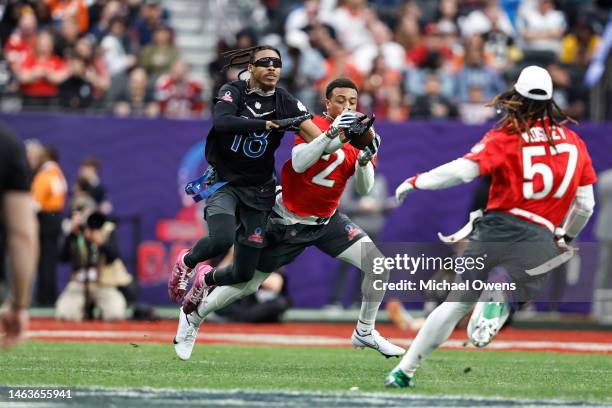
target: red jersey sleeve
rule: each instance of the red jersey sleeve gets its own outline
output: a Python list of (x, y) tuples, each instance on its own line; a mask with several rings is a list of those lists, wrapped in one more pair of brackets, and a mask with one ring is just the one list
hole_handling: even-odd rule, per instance
[(596, 174), (592, 164), (592, 161), (585, 144), (581, 139), (580, 144), (581, 154), (585, 157), (584, 163), (580, 177), (579, 186), (585, 186), (594, 184), (597, 180)]
[(486, 134), (482, 139), (471, 148), (470, 152), (465, 155), (464, 158), (478, 163), (480, 168), (480, 176), (489, 175), (504, 162), (506, 149), (507, 140), (499, 132), (491, 131)]

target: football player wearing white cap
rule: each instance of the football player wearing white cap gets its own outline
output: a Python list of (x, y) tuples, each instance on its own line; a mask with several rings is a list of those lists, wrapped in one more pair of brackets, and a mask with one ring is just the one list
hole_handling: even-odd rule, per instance
[[(584, 227), (593, 211), (594, 199), (592, 186), (597, 180), (586, 145), (577, 134), (563, 125), (573, 121), (554, 103), (552, 79), (546, 70), (537, 66), (530, 66), (523, 69), (513, 88), (497, 96), (490, 104), (505, 112), (497, 126), (491, 130), (465, 156), (426, 172), (409, 178), (396, 188), (396, 197), (401, 203), (408, 194), (421, 190), (436, 190), (469, 182), (479, 176), (492, 175), (492, 181), (487, 208), (477, 222), (465, 227), (449, 241), (455, 241), (466, 238), (470, 241), (463, 257), (486, 257), (484, 268), (465, 272), (457, 277), (457, 282), (466, 282), (471, 290), (451, 291), (447, 299), (431, 313), (400, 363), (386, 378), (385, 385), (393, 387), (415, 387), (414, 375), (421, 362), (449, 337), (458, 322), (476, 305), (468, 327), (468, 335), (473, 344), (479, 347), (485, 346), (492, 340), (507, 318), (511, 306), (533, 299), (545, 281), (551, 269), (570, 258), (573, 250), (567, 245)], [(517, 286), (515, 292), (494, 293), (496, 302), (487, 302), (490, 294), (477, 290), (468, 283), (475, 280), (485, 281), (500, 270), (504, 271), (506, 278)]]

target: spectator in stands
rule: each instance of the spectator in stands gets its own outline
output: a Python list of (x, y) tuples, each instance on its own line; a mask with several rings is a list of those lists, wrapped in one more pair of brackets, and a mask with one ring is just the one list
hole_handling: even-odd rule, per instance
[(438, 7), (436, 13), (435, 21), (438, 26), (442, 26), (453, 27), (453, 32), (459, 32), (459, 28), (457, 24), (459, 7), (458, 7), (457, 0), (439, 0)]
[(0, 48), (0, 111), (10, 111), (10, 105), (16, 98), (8, 98), (9, 95), (14, 94), (19, 90), (19, 86), (14, 73), (9, 63), (5, 58), (3, 51)]
[(78, 33), (87, 33), (89, 26), (89, 16), (87, 7), (84, 0), (45, 0), (50, 8), (52, 17), (55, 22), (60, 22), (66, 19), (75, 19), (78, 26)]
[(490, 30), (484, 35), (485, 43), (484, 45), (485, 57), (489, 65), (497, 71), (501, 73), (507, 70), (513, 65), (513, 61), (518, 60), (521, 56), (520, 51), (515, 45), (514, 37), (504, 32), (495, 21), (492, 25)]
[(517, 23), (517, 27), (523, 43), (523, 47), (524, 51), (549, 52), (555, 56), (559, 55), (561, 48), (561, 40), (566, 28), (566, 19), (562, 12), (556, 9), (553, 0), (538, 0), (536, 7), (531, 8), (527, 7), (520, 13)]
[(24, 59), (16, 72), (19, 82), (20, 82), (24, 105), (29, 107), (36, 106), (46, 106), (55, 105), (59, 91), (58, 85), (65, 81), (68, 77), (70, 73), (64, 60), (53, 54), (54, 43), (52, 34), (48, 31), (44, 31), (38, 34), (35, 52), (27, 55)]
[(161, 26), (155, 29), (152, 43), (144, 47), (141, 51), (139, 59), (139, 65), (146, 70), (149, 77), (152, 82), (156, 81), (161, 75), (167, 73), (172, 65), (179, 59), (179, 51), (173, 43), (173, 35), (170, 29), (164, 26)]
[(108, 70), (112, 78), (123, 75), (136, 64), (136, 57), (128, 53), (125, 46), (126, 38), (126, 29), (125, 20), (119, 16), (111, 20), (110, 24), (109, 33), (103, 39), (100, 44), (104, 54), (104, 59)]
[[(101, 41), (108, 33), (110, 30), (110, 25), (114, 18), (118, 18), (122, 17), (122, 11), (123, 11), (121, 3), (117, 0), (111, 0), (104, 4), (98, 20), (94, 22), (92, 20), (92, 27), (89, 32), (94, 36), (97, 42)], [(100, 2), (95, 4), (101, 6), (103, 5)]]
[(80, 36), (76, 19), (67, 17), (61, 21), (61, 26), (58, 33), (56, 32), (54, 43), (54, 53), (63, 58), (69, 57), (76, 44)]
[(360, 99), (359, 104), (363, 110), (369, 113), (373, 113), (381, 119), (398, 122), (407, 119), (407, 110), (403, 102), (401, 83), (402, 78), (400, 72), (387, 67), (384, 55), (379, 55), (374, 60), (372, 69), (369, 74), (365, 76), (361, 86)]
[(99, 55), (94, 55), (93, 45), (88, 37), (83, 37), (76, 43), (75, 47), (67, 61), (70, 72), (70, 76), (60, 87), (60, 100), (62, 106), (75, 109), (94, 107), (101, 102), (106, 92), (110, 86), (110, 76), (102, 59)]
[(87, 210), (83, 207), (76, 207), (71, 219), (70, 225), (71, 231), (65, 241), (62, 252), (62, 260), (71, 263), (72, 276), (70, 281), (57, 300), (55, 316), (59, 319), (75, 321), (92, 318), (92, 310), (95, 305), (101, 310), (101, 319), (109, 321), (125, 319), (126, 310), (126, 299), (116, 287), (129, 285), (133, 279), (120, 259), (116, 237), (116, 225), (108, 220), (102, 213), (94, 212), (87, 216)]
[(203, 87), (201, 82), (190, 74), (189, 70), (189, 66), (185, 61), (178, 60), (173, 65), (169, 73), (163, 75), (157, 80), (155, 92), (155, 97), (159, 104), (160, 112), (163, 116), (175, 118), (184, 118), (197, 117), (201, 116), (204, 106), (201, 96)]
[(331, 24), (337, 32), (338, 39), (344, 48), (351, 52), (363, 46), (371, 46), (374, 42), (370, 30), (371, 25), (378, 20), (374, 11), (368, 8), (366, 0), (344, 0), (337, 9), (332, 12), (329, 20)]
[(350, 53), (349, 51), (339, 47), (331, 51), (330, 56), (326, 59), (323, 67), (325, 74), (323, 78), (316, 83), (318, 91), (323, 92), (325, 86), (335, 78), (343, 77), (347, 77), (350, 79), (359, 87), (361, 86), (362, 76), (359, 71), (350, 61)]
[(577, 23), (570, 32), (563, 38), (560, 57), (560, 63), (573, 65), (580, 69), (586, 69), (590, 63), (594, 53), (600, 42), (600, 36), (595, 33), (591, 24), (583, 20)]
[(457, 107), (452, 103), (450, 99), (442, 95), (440, 81), (438, 77), (435, 73), (431, 72), (426, 76), (425, 85), (425, 94), (421, 95), (416, 98), (411, 110), (410, 118), (415, 119), (447, 119), (456, 118), (458, 115)]
[(353, 54), (352, 61), (362, 74), (368, 73), (373, 67), (374, 61), (380, 53), (384, 58), (384, 62), (387, 67), (395, 71), (400, 72), (406, 65), (404, 56), (405, 52), (402, 46), (392, 40), (392, 34), (389, 28), (383, 23), (377, 20), (371, 24), (371, 34), (374, 41), (370, 44), (358, 48)]
[(584, 103), (588, 100), (589, 91), (582, 81), (583, 71), (577, 70), (571, 70), (566, 66), (554, 62), (546, 67), (550, 74), (553, 81), (554, 89), (553, 95), (557, 104), (571, 117), (577, 119), (585, 118), (589, 108), (588, 103)]
[(19, 18), (18, 27), (11, 34), (4, 48), (4, 52), (9, 63), (14, 70), (20, 66), (27, 55), (35, 52), (37, 33), (37, 20), (36, 16), (31, 8), (23, 8)]
[(112, 205), (108, 197), (107, 189), (101, 181), (100, 172), (101, 165), (98, 159), (92, 156), (86, 156), (81, 162), (78, 172), (78, 177), (76, 183), (80, 192), (92, 198), (96, 205), (97, 211), (107, 215), (112, 212)]
[(37, 209), (39, 225), (40, 259), (38, 267), (37, 292), (37, 305), (42, 306), (52, 306), (56, 299), (56, 273), (58, 258), (58, 250), (63, 210), (65, 205), (67, 192), (67, 182), (59, 165), (57, 152), (51, 146), (42, 146), (38, 141), (29, 141), (26, 145), (29, 161), (33, 171), (35, 173), (32, 184), (32, 194)]
[(155, 101), (151, 92), (148, 87), (148, 79), (146, 71), (141, 68), (135, 68), (130, 74), (127, 88), (122, 91), (115, 102), (113, 110), (115, 115), (123, 117), (130, 116), (139, 116), (156, 117), (159, 113), (159, 106)]
[(312, 24), (317, 22), (328, 23), (330, 17), (328, 12), (321, 5), (321, 0), (304, 0), (301, 5), (293, 9), (286, 18), (284, 26), (286, 39), (294, 35), (303, 35), (306, 28)]
[(398, 43), (402, 45), (405, 51), (406, 62), (412, 67), (421, 65), (425, 57), (424, 56), (421, 33), (418, 21), (415, 17), (408, 15), (401, 18), (395, 31), (395, 38)]
[(456, 85), (457, 89), (455, 94), (459, 102), (466, 102), (470, 101), (470, 90), (476, 88), (480, 89), (485, 100), (490, 100), (497, 94), (503, 91), (506, 85), (503, 80), (497, 72), (485, 64), (484, 43), (482, 37), (475, 35), (466, 39), (465, 54), (465, 65), (463, 69), (459, 71), (456, 77)]
[[(439, 52), (429, 52), (426, 59), (421, 67), (410, 67), (404, 71), (404, 91), (407, 96), (412, 99), (426, 94), (427, 75), (436, 75), (440, 88), (440, 94), (446, 98), (451, 99), (455, 97), (454, 93), (455, 91), (454, 76), (452, 72), (451, 65), (445, 63), (444, 58)], [(413, 103), (414, 99), (409, 101)]]
[(479, 125), (485, 123), (496, 115), (493, 107), (485, 105), (490, 101), (490, 98), (485, 98), (483, 88), (475, 83), (469, 87), (467, 101), (463, 101), (459, 106), (459, 112), (461, 121), (467, 124)]
[(465, 17), (461, 23), (461, 32), (464, 37), (469, 37), (475, 35), (482, 35), (490, 32), (493, 26), (495, 26), (509, 37), (513, 37), (515, 32), (511, 22), (504, 10), (499, 6), (499, 0), (486, 0), (483, 8), (472, 11)]
[(140, 10), (139, 16), (135, 19), (134, 26), (138, 40), (138, 42), (141, 47), (149, 44), (153, 40), (153, 36), (156, 29), (164, 25), (164, 14), (160, 0), (144, 0), (143, 5)]

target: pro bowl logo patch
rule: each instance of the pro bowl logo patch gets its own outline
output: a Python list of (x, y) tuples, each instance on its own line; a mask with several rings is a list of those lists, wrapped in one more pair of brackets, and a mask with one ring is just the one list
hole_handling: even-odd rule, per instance
[(254, 233), (250, 235), (247, 239), (251, 242), (262, 244), (264, 240), (262, 228), (258, 227), (254, 230)]
[(362, 232), (361, 229), (351, 224), (347, 224), (346, 226), (345, 224), (345, 230), (347, 233), (348, 240), (350, 241), (352, 240)]
[(219, 98), (222, 100), (231, 103), (233, 103), (233, 98), (230, 91), (226, 91), (223, 97)]

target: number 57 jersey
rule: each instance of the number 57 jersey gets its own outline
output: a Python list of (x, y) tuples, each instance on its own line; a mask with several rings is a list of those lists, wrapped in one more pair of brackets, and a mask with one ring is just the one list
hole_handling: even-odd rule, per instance
[(551, 130), (554, 147), (548, 142), (544, 126), (548, 127), (548, 123), (537, 122), (528, 133), (518, 134), (509, 132), (505, 129), (496, 129), (488, 132), (480, 142), (476, 144), (464, 158), (477, 162), (480, 168), (480, 175), (492, 175), (492, 184), (490, 189), (487, 210), (504, 211), (510, 212), (522, 218), (533, 219), (533, 215), (544, 219), (539, 222), (548, 226), (559, 226), (565, 218), (579, 187), (594, 184), (597, 179), (586, 145), (576, 133), (567, 128), (553, 126)]
[[(285, 207), (295, 215), (302, 216), (328, 217), (333, 215), (339, 205), (339, 201), (348, 180), (354, 174), (358, 155), (360, 150), (347, 143), (342, 148), (331, 154), (322, 156), (319, 160), (303, 173), (296, 173), (292, 166), (291, 159), (284, 163), (281, 174), (282, 196)], [(331, 122), (323, 116), (314, 116), (313, 121), (323, 132), (331, 126)], [(295, 145), (306, 142), (299, 136), (295, 136)]]

